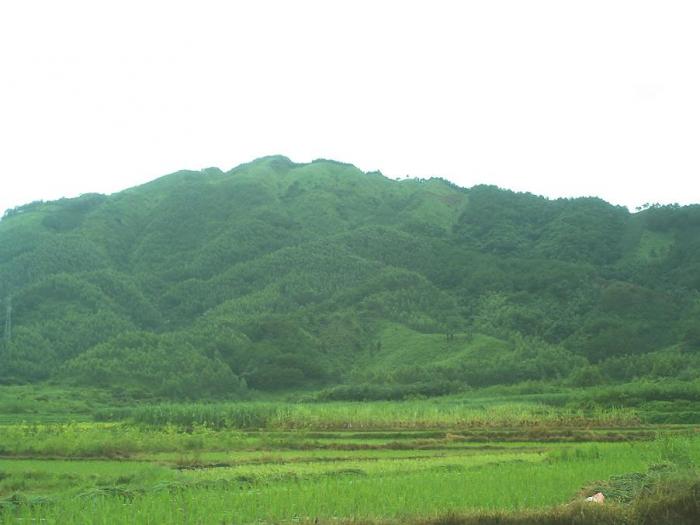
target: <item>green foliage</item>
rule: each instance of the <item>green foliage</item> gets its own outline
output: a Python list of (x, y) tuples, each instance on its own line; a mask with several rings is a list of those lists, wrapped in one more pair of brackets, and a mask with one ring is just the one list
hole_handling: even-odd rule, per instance
[(595, 366), (585, 366), (575, 370), (570, 377), (570, 384), (577, 387), (589, 387), (603, 384), (605, 380), (603, 375), (601, 372), (599, 367)]
[(1, 343), (0, 382), (11, 383), (56, 380), (140, 391), (146, 396), (199, 397), (237, 395), (244, 384), (259, 391), (320, 390), (338, 399), (400, 398), (525, 381), (548, 381), (581, 386), (647, 378), (678, 378), (688, 382), (700, 377), (697, 294), (700, 289), (700, 207), (652, 206), (634, 215), (594, 198), (552, 200), (483, 185), (465, 190), (441, 179), (396, 181), (327, 159), (301, 165), (277, 156), (262, 158), (225, 173), (217, 169), (178, 172), (121, 193), (34, 203), (8, 211), (0, 223), (0, 300), (12, 295), (13, 338)]
[(240, 394), (243, 385), (226, 364), (217, 357), (207, 358), (176, 334), (158, 335), (142, 332), (131, 332), (119, 336), (105, 343), (99, 344), (66, 363), (63, 369), (64, 376), (78, 384), (103, 387), (118, 385), (139, 390), (150, 395), (168, 397), (192, 397)]

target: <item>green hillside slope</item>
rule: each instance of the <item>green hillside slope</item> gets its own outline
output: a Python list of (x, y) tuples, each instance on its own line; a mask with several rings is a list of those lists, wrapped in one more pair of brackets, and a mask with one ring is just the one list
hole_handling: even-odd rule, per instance
[(322, 160), (300, 165), (278, 156), (259, 159), (225, 173), (217, 169), (179, 172), (110, 196), (89, 194), (73, 199), (34, 203), (8, 211), (0, 223), (0, 292), (6, 317), (10, 303), (12, 332), (0, 344), (0, 383), (17, 383), (50, 380), (128, 390), (133, 394), (164, 397), (237, 396), (249, 389), (273, 391), (351, 386), (394, 385), (397, 392), (442, 393), (469, 387), (537, 380), (592, 384), (646, 377), (699, 378), (700, 318), (700, 206), (654, 206), (634, 214), (595, 198), (551, 200), (483, 185), (464, 190), (442, 179), (396, 181), (337, 162)]

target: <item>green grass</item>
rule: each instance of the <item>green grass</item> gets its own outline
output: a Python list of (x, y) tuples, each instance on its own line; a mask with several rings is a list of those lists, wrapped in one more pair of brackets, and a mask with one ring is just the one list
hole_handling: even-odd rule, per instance
[(102, 418), (129, 419), (140, 424), (188, 426), (198, 425), (213, 428), (285, 430), (335, 430), (438, 429), (528, 427), (548, 426), (575, 427), (635, 426), (640, 422), (634, 410), (614, 409), (594, 409), (590, 410), (557, 408), (539, 404), (525, 403), (504, 403), (485, 406), (456, 402), (424, 401), (398, 402), (297, 403), (293, 404), (275, 403), (177, 404), (151, 405), (109, 413), (102, 413)]
[(107, 406), (113, 406), (116, 402), (114, 396), (103, 390), (94, 389), (59, 387), (47, 385), (25, 385), (21, 386), (0, 386), (0, 424), (23, 422), (55, 422), (88, 421), (92, 420), (92, 415), (95, 411)]
[(648, 230), (644, 230), (641, 235), (638, 245), (635, 250), (631, 252), (632, 256), (645, 261), (651, 261), (665, 258), (669, 254), (674, 242), (673, 234), (656, 232)]
[[(360, 521), (371, 523), (478, 523), (477, 516), (493, 518), (493, 523), (573, 523), (571, 501), (580, 501), (593, 490), (603, 490), (619, 499), (596, 523), (636, 524), (640, 493), (667, 483), (681, 483), (678, 489), (667, 489), (664, 498), (685, 497), (693, 482), (700, 459), (700, 438), (694, 425), (646, 425), (633, 409), (573, 408), (542, 403), (546, 396), (563, 395), (571, 400), (575, 392), (484, 391), (430, 400), (363, 403), (222, 402), (117, 406), (106, 397), (79, 392), (69, 401), (71, 390), (42, 392), (28, 386), (0, 391), (0, 406), (18, 406), (0, 425), (0, 523), (154, 523), (275, 523)], [(40, 408), (65, 401), (65, 407), (54, 414)]]
[(453, 364), (463, 358), (477, 356), (484, 353), (492, 356), (509, 348), (508, 343), (495, 338), (480, 334), (471, 337), (461, 334), (448, 341), (444, 334), (436, 333), (422, 333), (397, 323), (386, 323), (385, 328), (379, 333), (378, 338), (381, 342), (381, 351), (370, 360), (369, 369), (379, 373), (398, 368), (409, 363), (416, 366), (442, 364)]
[(435, 518), (450, 512), (529, 511), (548, 508), (579, 498), (582, 488), (620, 473), (643, 472), (659, 462), (686, 468), (700, 460), (700, 438), (665, 439), (644, 443), (625, 443), (557, 445), (548, 450), (533, 448), (508, 452), (481, 450), (475, 454), (437, 453), (417, 459), (396, 457), (389, 453), (385, 456), (357, 458), (350, 461), (297, 462), (299, 455), (289, 455), (276, 461), (264, 461), (217, 468), (177, 469), (177, 462), (170, 469), (162, 465), (147, 471), (143, 462), (40, 462), (7, 461), (0, 464), (6, 480), (29, 473), (37, 485), (56, 479), (80, 485), (80, 489), (37, 505), (28, 499), (21, 506), (6, 504), (4, 519), (43, 520), (58, 523), (82, 523), (89, 514), (91, 523), (226, 523), (287, 522), (304, 519), (343, 517), (358, 519), (392, 519)]

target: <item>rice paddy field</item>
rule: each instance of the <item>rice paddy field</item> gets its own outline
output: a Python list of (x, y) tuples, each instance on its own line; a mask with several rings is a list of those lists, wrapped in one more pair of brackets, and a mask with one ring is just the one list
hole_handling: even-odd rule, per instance
[[(76, 417), (24, 418), (20, 409), (0, 422), (0, 523), (93, 524), (360, 523), (696, 523), (700, 488), (696, 467), (700, 462), (700, 433), (695, 425), (652, 425), (644, 423), (633, 410), (570, 410), (533, 403), (484, 403), (436, 402), (430, 400), (388, 403), (228, 403), (105, 408)], [(584, 502), (584, 498), (600, 490), (608, 497), (604, 506)]]

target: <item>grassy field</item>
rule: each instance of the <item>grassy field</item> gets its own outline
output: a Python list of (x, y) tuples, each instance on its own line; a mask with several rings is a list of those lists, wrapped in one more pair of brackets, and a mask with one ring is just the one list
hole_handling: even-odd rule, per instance
[[(6, 411), (0, 429), (0, 521), (4, 523), (194, 523), (280, 523), (349, 521), (371, 523), (489, 523), (575, 523), (573, 516), (583, 516), (581, 523), (643, 523), (663, 511), (642, 509), (643, 504), (670, 497), (685, 498), (681, 506), (690, 517), (697, 511), (692, 506), (700, 486), (695, 466), (700, 463), (700, 434), (694, 425), (648, 425), (640, 421), (636, 411), (616, 409), (577, 410), (525, 403), (485, 401), (480, 404), (453, 400), (394, 403), (241, 403), (157, 405), (111, 407), (74, 399), (74, 406), (84, 408), (72, 422), (67, 412), (58, 418), (32, 411), (30, 418), (22, 418), (22, 410)], [(579, 502), (599, 489), (609, 496), (604, 510)], [(686, 523), (682, 514), (669, 523)]]

